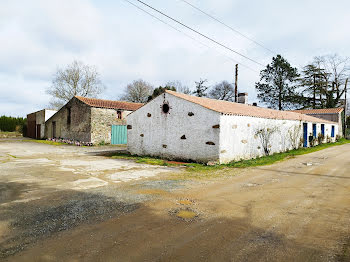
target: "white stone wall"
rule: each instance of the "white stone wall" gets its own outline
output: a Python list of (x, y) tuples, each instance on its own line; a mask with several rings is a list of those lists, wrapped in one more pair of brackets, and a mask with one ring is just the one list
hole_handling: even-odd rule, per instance
[[(128, 130), (128, 149), (131, 154), (157, 156), (173, 159), (182, 160), (192, 160), (200, 162), (206, 162), (219, 159), (219, 146), (220, 128), (213, 128), (213, 126), (220, 124), (220, 113), (215, 112), (193, 103), (165, 93), (134, 112), (127, 117), (127, 124), (133, 128)], [(169, 103), (170, 109), (168, 114), (164, 114), (161, 107), (164, 101)], [(211, 142), (216, 145), (208, 145), (207, 142)], [(187, 139), (180, 139), (183, 135)], [(193, 116), (187, 114), (191, 112)]]
[(97, 144), (103, 142), (108, 144), (111, 143), (111, 133), (112, 125), (126, 125), (125, 117), (133, 111), (122, 111), (122, 119), (118, 119), (117, 109), (95, 108), (91, 108), (91, 142)]
[[(265, 155), (261, 139), (257, 133), (258, 129), (277, 129), (271, 136), (269, 146), (270, 154), (287, 151), (293, 149), (294, 144), (303, 145), (303, 122), (287, 120), (267, 119), (243, 116), (222, 115), (220, 123), (220, 163), (227, 163), (233, 161), (238, 161), (244, 159), (249, 159), (259, 157)], [(325, 124), (325, 137), (331, 136), (331, 124)], [(313, 123), (308, 123), (308, 136), (313, 134)], [(290, 134), (293, 134), (297, 131), (296, 137), (300, 138), (292, 144), (292, 139)], [(321, 131), (321, 123), (317, 123), (317, 136)], [(338, 125), (334, 123), (335, 129), (335, 137), (338, 133)], [(308, 138), (308, 146), (310, 146), (310, 142)], [(334, 142), (335, 138), (330, 140)]]

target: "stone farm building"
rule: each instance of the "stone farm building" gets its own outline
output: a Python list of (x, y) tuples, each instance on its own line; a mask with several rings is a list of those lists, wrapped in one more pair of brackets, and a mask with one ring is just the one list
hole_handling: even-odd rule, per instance
[(307, 147), (315, 143), (317, 137), (326, 142), (335, 141), (338, 130), (338, 123), (329, 121), (298, 113), (273, 110), (244, 104), (191, 96), (171, 91), (167, 91), (127, 116), (128, 140), (128, 149), (131, 154), (140, 155), (158, 156), (170, 159), (183, 160), (190, 160), (204, 163), (211, 161), (223, 163), (262, 156), (268, 153), (281, 152), (302, 146)]
[(57, 112), (56, 110), (46, 109), (45, 109), (27, 115), (27, 136), (31, 138), (37, 139), (41, 139), (45, 137), (45, 124), (48, 119)]
[(132, 112), (139, 108), (144, 104), (119, 101), (115, 101), (98, 99), (75, 96), (54, 115), (46, 122), (46, 138), (61, 138), (85, 142), (91, 142), (95, 144), (102, 143), (112, 143), (112, 127), (125, 127), (125, 139), (126, 137), (126, 122), (125, 117)]
[(343, 116), (344, 108), (327, 108), (325, 109), (312, 109), (294, 110), (293, 112), (301, 113), (304, 114), (323, 119), (338, 123), (339, 129), (339, 135), (343, 135)]

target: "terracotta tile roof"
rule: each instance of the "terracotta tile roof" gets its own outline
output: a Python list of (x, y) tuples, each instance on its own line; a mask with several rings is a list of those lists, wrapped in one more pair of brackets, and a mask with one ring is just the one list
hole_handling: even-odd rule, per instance
[(166, 93), (170, 94), (188, 101), (195, 103), (204, 107), (211, 110), (225, 114), (234, 115), (273, 119), (290, 120), (304, 121), (322, 123), (330, 123), (335, 124), (337, 123), (306, 115), (289, 111), (282, 111), (264, 108), (252, 106), (244, 104), (212, 99), (192, 96), (172, 91), (166, 90)]
[(134, 111), (140, 108), (144, 104), (140, 103), (136, 103), (121, 101), (106, 100), (100, 99), (90, 98), (78, 96), (74, 96), (78, 99), (89, 106), (101, 108), (116, 109)]
[(311, 109), (295, 110), (291, 111), (293, 112), (305, 114), (337, 114), (343, 111), (345, 109), (343, 108), (327, 108), (323, 109)]

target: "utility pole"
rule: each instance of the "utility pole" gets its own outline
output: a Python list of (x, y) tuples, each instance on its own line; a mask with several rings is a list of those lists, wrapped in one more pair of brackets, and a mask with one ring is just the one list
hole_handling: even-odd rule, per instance
[(238, 64), (236, 64), (235, 67), (235, 102), (237, 102), (238, 98)]
[(345, 84), (345, 95), (344, 110), (344, 130), (343, 134), (344, 132), (344, 137), (346, 137), (347, 123), (347, 116), (346, 112), (347, 108), (347, 89), (348, 79), (347, 77)]

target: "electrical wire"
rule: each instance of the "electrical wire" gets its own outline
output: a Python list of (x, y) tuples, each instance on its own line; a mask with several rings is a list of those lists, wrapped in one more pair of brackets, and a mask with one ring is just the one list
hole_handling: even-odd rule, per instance
[[(187, 37), (203, 46), (208, 48), (212, 48), (208, 45), (189, 35), (175, 27), (161, 19), (149, 12), (140, 7), (132, 2), (128, 0), (123, 0), (125, 1), (132, 5), (143, 12), (149, 15), (155, 19), (168, 26), (180, 33), (184, 34)], [(256, 73), (260, 73), (259, 72), (246, 65), (241, 63), (227, 55), (222, 52), (215, 49), (218, 53), (219, 52), (224, 56), (230, 60)]]
[(246, 56), (223, 44), (212, 38), (207, 36), (192, 28), (177, 20), (162, 12), (155, 8), (140, 0), (135, 0), (142, 4), (155, 11), (166, 17), (171, 20), (192, 31), (209, 40), (226, 49), (248, 60), (261, 66), (265, 66), (264, 65), (257, 61)]
[(204, 14), (217, 22), (229, 29), (244, 38), (245, 38), (250, 41), (264, 49), (273, 54), (275, 54), (277, 53), (273, 51), (262, 44), (244, 34), (240, 32), (232, 27), (221, 21), (215, 17), (204, 11), (198, 7), (185, 0), (179, 0), (190, 6), (200, 12)]

